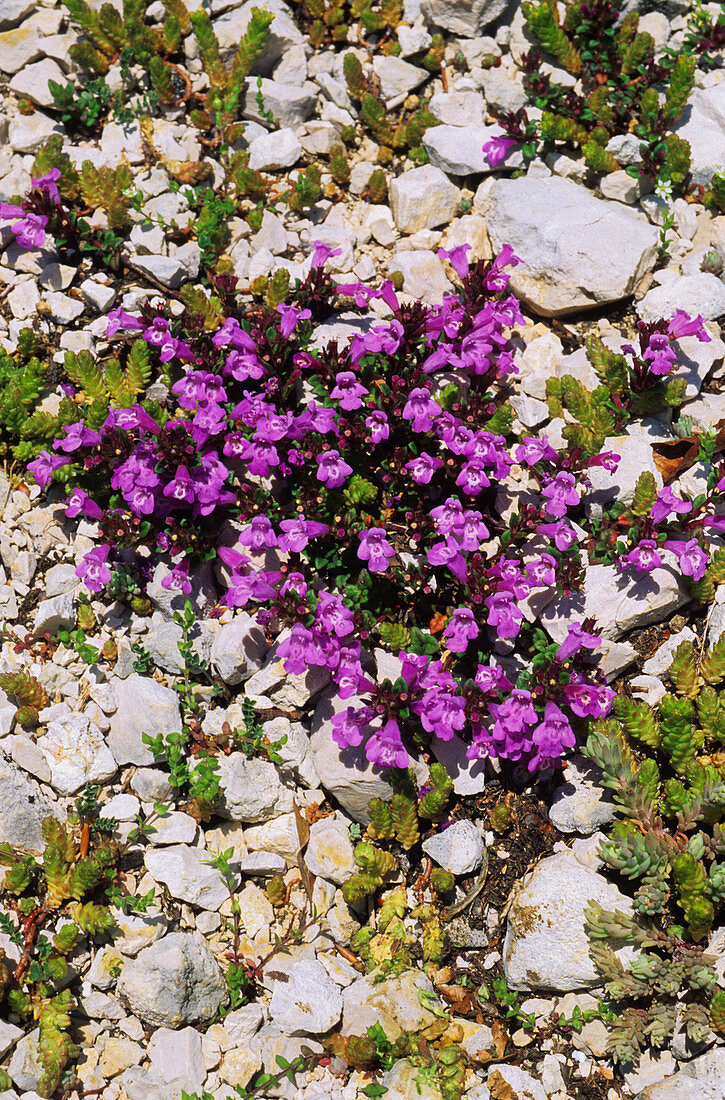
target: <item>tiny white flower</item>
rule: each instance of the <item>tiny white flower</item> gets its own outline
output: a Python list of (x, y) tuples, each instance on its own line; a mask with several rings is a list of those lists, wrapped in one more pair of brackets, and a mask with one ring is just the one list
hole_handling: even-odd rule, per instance
[(661, 178), (656, 181), (654, 192), (656, 196), (666, 201), (670, 201), (672, 198), (672, 184), (670, 180), (666, 178)]

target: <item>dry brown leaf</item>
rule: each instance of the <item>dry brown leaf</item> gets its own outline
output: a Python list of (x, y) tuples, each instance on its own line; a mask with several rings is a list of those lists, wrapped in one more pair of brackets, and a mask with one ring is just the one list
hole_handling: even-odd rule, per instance
[(493, 1037), (494, 1045), (498, 1058), (504, 1058), (506, 1049), (510, 1036), (505, 1026), (501, 1021), (494, 1019), (490, 1024)]
[[(700, 448), (702, 434), (697, 432), (685, 438), (665, 441), (652, 444), (653, 460), (662, 477), (665, 484), (669, 483), (696, 463)], [(717, 433), (715, 445), (715, 452), (725, 448), (725, 419), (721, 419), (715, 426)]]
[(487, 1082), (491, 1097), (495, 1100), (520, 1100), (519, 1095), (505, 1080), (499, 1070), (493, 1070), (489, 1076)]

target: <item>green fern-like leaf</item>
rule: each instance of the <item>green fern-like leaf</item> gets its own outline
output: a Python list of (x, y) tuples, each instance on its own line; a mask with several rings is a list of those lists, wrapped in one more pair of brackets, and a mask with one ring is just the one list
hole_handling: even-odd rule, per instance
[(88, 395), (89, 399), (107, 400), (108, 396), (105, 381), (100, 368), (91, 353), (87, 349), (78, 353), (67, 351), (64, 358), (64, 369), (71, 381)]
[(192, 30), (198, 46), (201, 60), (205, 71), (209, 78), (212, 93), (223, 94), (227, 85), (227, 77), (225, 68), (221, 59), (219, 42), (214, 32), (210, 17), (203, 8), (199, 7), (189, 15)]
[(569, 72), (576, 75), (581, 71), (582, 64), (581, 57), (558, 22), (558, 16), (548, 3), (535, 4), (526, 2), (521, 5), (528, 27), (546, 51), (552, 55)]
[(675, 121), (682, 115), (694, 85), (694, 79), (697, 62), (697, 58), (693, 55), (680, 53), (670, 74), (668, 87), (665, 94), (664, 115), (670, 121)]
[(622, 55), (621, 71), (622, 77), (630, 78), (636, 75), (640, 67), (648, 62), (654, 54), (654, 38), (647, 32), (639, 32), (634, 37)]
[(265, 48), (269, 33), (269, 28), (274, 18), (274, 14), (255, 7), (252, 11), (250, 21), (246, 31), (243, 35), (231, 66), (230, 81), (238, 86), (251, 72), (255, 63)]
[(644, 471), (640, 475), (635, 486), (631, 508), (634, 515), (640, 518), (646, 517), (649, 513), (656, 501), (657, 493), (657, 487), (654, 476), (650, 471)]

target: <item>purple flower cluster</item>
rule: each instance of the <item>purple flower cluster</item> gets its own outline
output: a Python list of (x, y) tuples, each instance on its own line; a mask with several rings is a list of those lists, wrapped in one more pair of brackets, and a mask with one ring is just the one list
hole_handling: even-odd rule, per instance
[[(578, 722), (607, 714), (612, 696), (596, 666), (599, 637), (592, 622), (574, 624), (561, 644), (540, 642), (536, 662), (531, 662), (537, 596), (575, 592), (582, 584), (581, 521), (589, 466), (615, 470), (619, 457), (556, 450), (545, 435), (512, 441), (498, 419), (508, 376), (516, 370), (509, 330), (524, 322), (517, 300), (508, 293), (508, 268), (519, 262), (508, 245), (492, 263), (469, 263), (467, 246), (443, 252), (461, 284), (436, 307), (400, 301), (390, 282), (374, 291), (360, 283), (336, 288), (364, 310), (373, 297), (384, 302), (391, 314), (354, 336), (346, 347), (312, 345), (313, 322), (327, 315), (334, 290), (324, 272), (326, 246), (317, 246), (309, 276), (286, 305), (243, 312), (230, 292), (223, 296), (225, 317), (210, 335), (189, 308), (180, 318), (146, 306), (138, 317), (117, 308), (109, 314), (109, 336), (125, 329), (147, 344), (171, 385), (163, 406), (113, 409), (98, 429), (78, 420), (30, 468), (41, 485), (61, 466), (71, 466), (75, 487), (66, 502), (68, 516), (82, 515), (98, 524), (100, 544), (84, 558), (77, 572), (93, 592), (102, 590), (119, 564), (134, 569), (134, 550), (171, 565), (165, 584), (189, 592), (191, 564), (213, 558), (226, 605), (255, 607), (289, 673), (301, 676), (316, 668), (327, 670), (344, 705), (332, 722), (338, 746), (359, 749), (379, 767), (405, 767), (413, 751), (461, 736), (471, 758), (496, 757), (533, 769), (553, 764), (575, 744)], [(697, 579), (708, 559), (699, 539), (715, 508), (698, 509), (669, 490), (661, 491), (636, 547), (627, 547), (627, 566), (652, 569), (663, 549), (677, 556), (683, 573)], [(701, 333), (699, 323), (679, 316), (643, 334), (637, 369), (664, 374), (672, 339)], [(530, 499), (504, 517), (498, 495), (524, 472)], [(401, 669), (396, 679), (375, 679), (373, 651), (380, 639)]]

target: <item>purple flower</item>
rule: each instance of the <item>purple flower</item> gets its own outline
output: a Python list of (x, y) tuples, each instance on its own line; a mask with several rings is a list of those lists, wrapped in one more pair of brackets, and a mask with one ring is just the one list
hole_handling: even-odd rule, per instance
[(212, 338), (212, 344), (218, 348), (227, 346), (231, 344), (236, 350), (244, 352), (254, 352), (256, 348), (253, 338), (244, 330), (235, 318), (227, 318), (222, 326)]
[(73, 424), (65, 426), (66, 437), (54, 439), (54, 446), (68, 453), (72, 452), (83, 446), (97, 446), (100, 442), (101, 438), (98, 433), (90, 429), (85, 428), (84, 420), (82, 419)]
[(344, 637), (350, 634), (354, 628), (354, 620), (352, 611), (345, 605), (341, 597), (321, 590), (318, 594), (318, 601), (315, 611), (315, 618), (323, 630), (338, 637)]
[(326, 243), (320, 241), (312, 242), (313, 250), (310, 266), (313, 271), (325, 265), (328, 259), (342, 253), (342, 248), (333, 249)]
[(283, 659), (285, 671), (293, 675), (302, 675), (306, 673), (317, 648), (312, 632), (300, 623), (295, 623), (291, 630), (290, 636), (279, 644), (277, 650), (278, 656)]
[(410, 393), (402, 413), (403, 419), (412, 420), (412, 431), (417, 432), (429, 431), (433, 424), (433, 420), (441, 414), (441, 407), (430, 396), (429, 392), (422, 388), (414, 388)]
[(144, 328), (144, 322), (139, 318), (127, 312), (120, 307), (116, 307), (107, 314), (107, 322), (106, 337), (109, 338), (122, 328), (131, 330)]
[(555, 547), (560, 551), (564, 552), (569, 549), (572, 544), (576, 542), (577, 536), (572, 527), (565, 520), (561, 520), (556, 523), (538, 525), (535, 529), (538, 533), (544, 534), (548, 537), (553, 538)]
[(255, 554), (262, 553), (269, 547), (276, 546), (278, 541), (270, 520), (266, 516), (256, 515), (251, 520), (241, 531), (239, 535), (239, 544), (248, 547)]
[(513, 686), (504, 672), (499, 666), (487, 665), (479, 665), (474, 680), (477, 687), (486, 694), (496, 695), (501, 692), (510, 691)]
[(76, 575), (85, 581), (86, 586), (90, 591), (97, 592), (101, 591), (110, 580), (112, 572), (106, 563), (110, 550), (110, 546), (103, 544), (86, 553), (76, 570)]
[(168, 573), (161, 581), (161, 586), (168, 590), (179, 590), (185, 595), (189, 595), (192, 590), (192, 585), (189, 579), (189, 562), (185, 558), (181, 563), (171, 568)]
[(649, 336), (648, 346), (643, 353), (642, 360), (649, 362), (651, 373), (660, 376), (668, 375), (672, 370), (676, 362), (676, 355), (666, 335), (656, 333)]
[(304, 550), (310, 539), (326, 534), (329, 530), (329, 525), (314, 521), (308, 521), (302, 514), (293, 519), (280, 521), (280, 527), (283, 532), (278, 541), (279, 549), (300, 553)]
[(414, 481), (418, 484), (429, 484), (435, 471), (445, 465), (441, 459), (430, 456), (426, 452), (422, 452), (418, 457), (405, 464), (405, 468), (409, 470)]
[(330, 394), (331, 398), (339, 400), (340, 408), (349, 411), (362, 407), (362, 397), (370, 391), (358, 381), (356, 375), (349, 370), (336, 374), (336, 384)]
[(673, 512), (680, 514), (684, 514), (692, 510), (692, 503), (684, 500), (676, 496), (670, 486), (666, 486), (658, 492), (656, 501), (650, 512), (650, 517), (656, 525)]
[(505, 639), (514, 637), (518, 634), (523, 614), (515, 602), (510, 592), (499, 591), (484, 600), (489, 612), (487, 621), (489, 625), (495, 627), (499, 637)]
[(709, 561), (709, 555), (704, 552), (694, 537), (687, 542), (674, 540), (665, 540), (664, 547), (673, 551), (679, 559), (679, 564), (683, 575), (692, 577), (695, 582), (703, 578)]
[(30, 212), (26, 212), (22, 207), (14, 204), (0, 203), (0, 220), (17, 218), (11, 229), (20, 245), (27, 249), (40, 248), (44, 245), (46, 237), (45, 230), (48, 221), (47, 217)]
[(370, 442), (375, 445), (389, 438), (390, 430), (387, 419), (386, 414), (380, 410), (375, 410), (366, 418), (365, 423), (370, 432)]
[(475, 551), (479, 549), (482, 542), (489, 538), (490, 533), (481, 516), (480, 512), (472, 510), (466, 510), (463, 516), (463, 529), (460, 537), (462, 549), (468, 551)]
[(556, 581), (556, 560), (550, 555), (546, 553), (542, 553), (539, 557), (528, 563), (526, 567), (526, 572), (527, 576), (536, 587), (550, 587), (554, 585)]
[(176, 475), (165, 487), (163, 491), (163, 496), (171, 498), (178, 503), (192, 503), (196, 498), (196, 488), (194, 480), (190, 475), (186, 466), (182, 464), (178, 467)]
[(53, 168), (39, 177), (31, 177), (31, 186), (45, 192), (48, 196), (54, 205), (60, 205), (60, 196), (57, 184), (61, 174), (59, 168)]
[(574, 507), (580, 502), (580, 496), (575, 487), (575, 477), (568, 472), (560, 471), (552, 482), (542, 490), (542, 495), (547, 498), (544, 507), (547, 513), (556, 517), (564, 516), (568, 508)]
[(505, 160), (510, 149), (516, 146), (519, 142), (501, 135), (496, 135), (482, 146), (482, 150), (487, 160), (490, 167), (494, 169)]
[(568, 704), (573, 713), (580, 718), (589, 717), (602, 718), (608, 716), (615, 693), (612, 689), (602, 685), (573, 681), (563, 687)]
[(444, 503), (431, 510), (430, 515), (435, 520), (437, 529), (443, 535), (453, 534), (458, 538), (462, 537), (464, 526), (464, 516), (462, 504), (457, 498), (449, 497)]
[(478, 495), (483, 489), (490, 486), (490, 480), (483, 465), (477, 461), (471, 461), (464, 463), (456, 480), (456, 483), (467, 495), (472, 496)]
[(371, 763), (379, 767), (394, 768), (406, 768), (409, 763), (409, 756), (402, 742), (399, 728), (397, 722), (393, 719), (389, 719), (380, 731), (376, 731), (367, 741), (365, 745), (366, 756)]
[(38, 458), (28, 464), (27, 468), (33, 475), (37, 483), (42, 487), (50, 483), (54, 471), (59, 468), (70, 463), (71, 459), (61, 456), (52, 454), (44, 449), (39, 454)]
[(183, 408), (191, 410), (196, 409), (199, 404), (205, 402), (222, 402), (227, 400), (227, 395), (223, 385), (221, 376), (204, 371), (191, 370), (186, 372), (172, 387), (172, 391), (177, 395), (179, 404)]
[(357, 747), (362, 743), (364, 729), (369, 716), (363, 708), (355, 709), (349, 706), (331, 718), (332, 732), (332, 738), (340, 748)]
[(644, 572), (649, 572), (653, 569), (662, 566), (662, 559), (660, 555), (657, 551), (657, 544), (655, 540), (651, 539), (642, 539), (638, 545), (624, 557), (624, 561), (633, 566), (639, 571)]
[(413, 710), (421, 717), (421, 723), (426, 731), (434, 734), (442, 740), (450, 740), (466, 723), (465, 700), (461, 697), (435, 686), (425, 692), (421, 700), (413, 704)]
[(551, 447), (545, 434), (541, 438), (531, 437), (524, 437), (522, 444), (518, 446), (515, 453), (516, 461), (531, 466), (535, 465), (541, 461), (555, 461), (558, 453)]
[(556, 654), (557, 659), (563, 662), (583, 647), (590, 649), (598, 648), (601, 644), (601, 638), (586, 631), (582, 627), (581, 622), (569, 624), (567, 637), (559, 647)]
[(528, 770), (532, 771), (539, 767), (544, 766), (560, 759), (566, 749), (574, 746), (576, 740), (574, 732), (569, 721), (558, 706), (550, 701), (545, 704), (543, 721), (536, 726), (532, 734), (535, 751), (528, 764)]
[(467, 579), (468, 573), (465, 561), (460, 551), (460, 544), (454, 539), (449, 536), (445, 541), (438, 542), (425, 553), (430, 565), (446, 565), (453, 574), (459, 581), (463, 582)]
[(318, 470), (317, 475), (318, 480), (326, 484), (329, 489), (337, 488), (343, 485), (347, 476), (352, 473), (352, 468), (341, 457), (337, 450), (330, 450), (317, 455)]
[(473, 640), (478, 637), (480, 632), (472, 611), (466, 608), (458, 608), (454, 612), (443, 633), (447, 647), (451, 652), (462, 653), (466, 651), (469, 641)]
[(168, 321), (163, 318), (157, 317), (143, 332), (143, 337), (150, 345), (158, 348), (161, 362), (165, 363), (177, 358), (187, 361), (193, 358), (193, 353), (189, 347), (181, 342), (171, 334)]
[(668, 332), (673, 339), (679, 339), (686, 336), (696, 336), (702, 342), (710, 342), (710, 338), (704, 328), (704, 321), (701, 315), (691, 318), (685, 311), (678, 309), (670, 320), (668, 327)]
[(448, 259), (452, 267), (461, 280), (465, 279), (469, 272), (469, 262), (467, 254), (473, 247), (469, 244), (464, 244), (448, 250), (442, 248), (438, 249), (437, 255), (441, 260)]
[(360, 559), (368, 563), (368, 568), (371, 573), (383, 573), (387, 571), (389, 563), (389, 559), (395, 556), (395, 551), (386, 538), (385, 529), (378, 527), (372, 527), (360, 533), (359, 538), (360, 544), (358, 548), (357, 555)]
[(80, 514), (82, 514), (93, 520), (98, 520), (102, 518), (104, 513), (98, 505), (89, 497), (88, 493), (79, 488), (75, 488), (72, 494), (66, 501), (66, 517), (73, 518)]
[(281, 303), (277, 308), (277, 312), (281, 314), (280, 331), (283, 338), (288, 339), (293, 332), (298, 320), (311, 318), (311, 311), (308, 309), (302, 309)]

